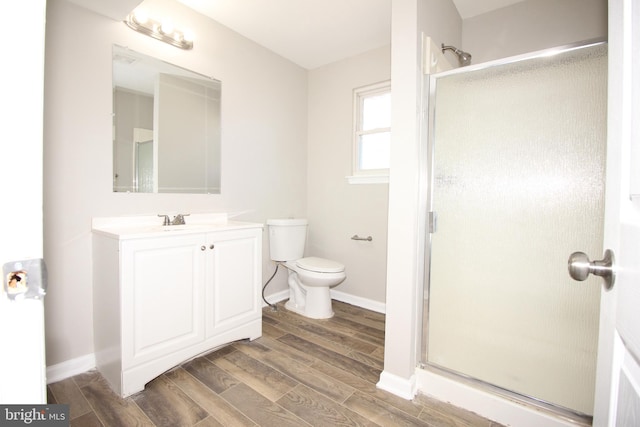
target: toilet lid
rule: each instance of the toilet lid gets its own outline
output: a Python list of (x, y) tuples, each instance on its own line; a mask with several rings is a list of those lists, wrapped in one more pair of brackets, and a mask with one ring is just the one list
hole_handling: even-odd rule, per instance
[(306, 257), (308, 258), (303, 258), (296, 261), (296, 265), (300, 268), (310, 271), (325, 273), (336, 273), (344, 271), (344, 265), (334, 261), (326, 259), (315, 257)]

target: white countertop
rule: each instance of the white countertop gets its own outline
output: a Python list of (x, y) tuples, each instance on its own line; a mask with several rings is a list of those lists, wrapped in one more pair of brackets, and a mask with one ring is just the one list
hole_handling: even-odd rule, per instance
[(92, 232), (116, 239), (129, 239), (151, 237), (162, 237), (173, 235), (213, 232), (251, 228), (262, 228), (264, 224), (229, 220), (226, 214), (192, 214), (185, 217), (186, 225), (174, 225), (162, 226), (163, 218), (156, 216), (143, 216), (92, 218)]

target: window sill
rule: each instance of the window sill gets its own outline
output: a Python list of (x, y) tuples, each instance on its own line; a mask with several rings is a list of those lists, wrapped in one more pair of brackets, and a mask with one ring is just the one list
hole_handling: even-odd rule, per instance
[(359, 175), (357, 176), (346, 176), (347, 182), (350, 184), (389, 184), (389, 175)]

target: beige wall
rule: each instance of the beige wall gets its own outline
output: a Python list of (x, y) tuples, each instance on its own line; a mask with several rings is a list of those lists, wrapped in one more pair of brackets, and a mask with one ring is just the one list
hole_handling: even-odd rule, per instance
[[(424, 0), (419, 0), (417, 6), (418, 10), (416, 15), (418, 29), (430, 37), (435, 44), (439, 46), (443, 43), (446, 45), (452, 45), (458, 47), (462, 47), (462, 33), (461, 29), (464, 24), (455, 6), (451, 0), (442, 1)], [(446, 52), (445, 56), (450, 63), (457, 65), (457, 61), (454, 55), (450, 52)]]
[[(348, 184), (345, 177), (352, 174), (353, 96), (353, 89), (390, 79), (390, 47), (384, 47), (310, 71), (308, 94), (308, 159), (307, 163), (309, 234), (306, 254), (337, 260), (346, 266), (347, 279), (333, 290), (350, 296), (367, 300), (373, 307), (384, 308), (386, 281), (386, 265), (388, 184)], [(355, 234), (374, 237), (371, 242), (354, 241), (349, 238)]]
[(464, 50), (472, 54), (474, 64), (558, 46), (562, 46), (589, 39), (605, 39), (607, 35), (607, 0), (529, 0), (464, 20), (462, 35), (462, 45)]
[(422, 105), (421, 44), (422, 34), (429, 36), (436, 42), (456, 43), (455, 35), (462, 32), (462, 23), (451, 0), (393, 0), (392, 5), (392, 130), (391, 168), (389, 192), (388, 241), (387, 264), (385, 364), (379, 387), (410, 399), (413, 393), (413, 376), (418, 359), (419, 333), (418, 321), (422, 296), (423, 253), (424, 241), (423, 218), (419, 218), (421, 182), (420, 169), (420, 157), (423, 153), (419, 141), (420, 112)]
[[(159, 16), (172, 16), (176, 24), (190, 27), (197, 36), (193, 51), (184, 51), (132, 31), (122, 23), (98, 15), (62, 0), (49, 0), (47, 9), (44, 137), (45, 257), (49, 271), (49, 291), (46, 301), (46, 328), (47, 364), (51, 365), (93, 354), (92, 318), (91, 217), (145, 214), (212, 212), (247, 212), (236, 219), (261, 222), (271, 217), (306, 216), (307, 72), (301, 68), (172, 0), (147, 1)], [(222, 195), (128, 194), (112, 193), (112, 123), (111, 50), (113, 44), (118, 44), (215, 78), (222, 80)], [(283, 276), (270, 285), (271, 293), (286, 289), (286, 284)], [(268, 250), (264, 247), (265, 276), (269, 273)]]

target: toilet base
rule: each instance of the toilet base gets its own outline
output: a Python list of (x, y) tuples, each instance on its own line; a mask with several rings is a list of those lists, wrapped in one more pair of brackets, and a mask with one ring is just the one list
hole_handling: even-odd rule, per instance
[(284, 307), (288, 310), (298, 314), (305, 317), (315, 319), (328, 319), (334, 316), (331, 303), (331, 299), (328, 299), (328, 304), (321, 304), (314, 307), (301, 306), (295, 303), (290, 299), (285, 303)]
[[(332, 301), (330, 293), (330, 286), (333, 282), (324, 280), (321, 282), (328, 284), (325, 286), (312, 285), (308, 286), (302, 284), (298, 275), (293, 269), (285, 264), (289, 271), (288, 281), (290, 294), (289, 300), (285, 304), (285, 308), (302, 316), (314, 319), (327, 319), (333, 317), (334, 313), (332, 309)], [(344, 280), (344, 277), (339, 277), (340, 281)]]

